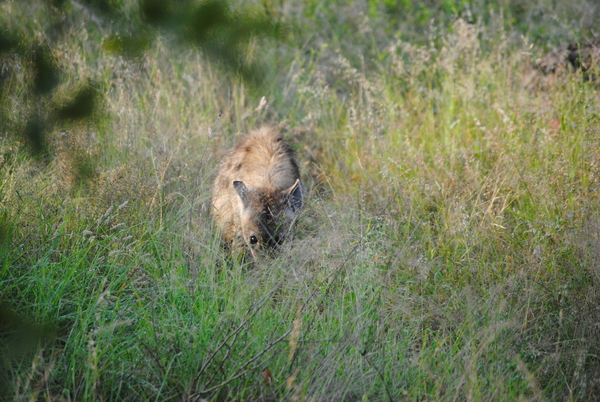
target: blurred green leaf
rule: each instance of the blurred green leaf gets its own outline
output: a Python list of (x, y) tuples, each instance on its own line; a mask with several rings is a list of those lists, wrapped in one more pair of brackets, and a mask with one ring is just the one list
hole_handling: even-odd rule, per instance
[(34, 156), (38, 157), (42, 157), (46, 155), (48, 149), (46, 137), (46, 125), (38, 115), (32, 115), (29, 119), (25, 127), (23, 134), (25, 142)]
[(40, 46), (33, 50), (31, 54), (34, 73), (34, 92), (41, 95), (45, 95), (52, 91), (59, 83), (59, 70), (54, 61), (48, 48)]
[(58, 108), (56, 112), (58, 119), (75, 120), (90, 117), (94, 111), (97, 101), (98, 91), (91, 85), (87, 85), (82, 88), (64, 105)]
[(54, 329), (49, 326), (44, 326), (33, 324), (21, 316), (14, 312), (13, 307), (8, 303), (4, 301), (0, 301), (0, 400), (4, 400), (9, 394), (10, 386), (10, 377), (11, 365), (16, 361), (34, 352), (40, 346), (41, 342), (54, 338)]
[(17, 47), (19, 41), (17, 36), (7, 30), (2, 29), (0, 32), (0, 54), (13, 50)]
[(131, 58), (140, 56), (152, 45), (152, 39), (150, 33), (138, 33), (136, 34), (127, 36), (121, 35), (111, 35), (104, 44), (104, 48), (109, 52), (123, 55)]

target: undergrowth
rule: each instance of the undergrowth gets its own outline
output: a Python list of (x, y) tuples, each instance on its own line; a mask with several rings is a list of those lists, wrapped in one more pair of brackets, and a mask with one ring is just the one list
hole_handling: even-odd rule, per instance
[[(331, 26), (322, 21), (330, 14), (317, 5), (286, 3), (277, 11), (284, 20), (300, 9), (286, 44), (255, 40), (255, 51), (272, 63), (267, 69), (271, 82), (257, 90), (238, 78), (225, 77), (198, 52), (173, 46), (167, 36), (134, 60), (106, 52), (96, 37), (101, 31), (75, 10), (69, 38), (53, 45), (52, 55), (69, 76), (92, 81), (103, 102), (92, 122), (58, 127), (50, 134), (46, 158), (31, 156), (22, 139), (0, 132), (0, 396), (8, 400), (364, 400), (595, 400), (600, 395), (599, 268), (600, 112), (597, 85), (574, 75), (529, 79), (539, 46), (517, 32), (529, 19), (494, 23), (488, 18), (460, 18), (463, 2), (428, 12), (446, 12), (447, 25), (415, 25), (405, 36), (391, 32), (400, 24), (394, 10), (348, 3)], [(278, 256), (252, 264), (230, 259), (210, 221), (210, 186), (222, 155), (244, 132), (263, 124), (279, 124), (298, 153), (308, 196), (294, 236)], [(16, 128), (26, 103), (27, 64), (18, 57), (3, 55), (2, 123)], [(9, 1), (2, 18), (14, 26), (23, 13), (40, 17), (30, 25), (45, 24), (43, 8), (26, 13)], [(55, 96), (70, 93), (73, 83), (65, 80)], [(302, 33), (302, 24), (325, 28)], [(410, 40), (415, 33), (426, 33), (428, 40)], [(339, 24), (363, 36), (344, 34)]]

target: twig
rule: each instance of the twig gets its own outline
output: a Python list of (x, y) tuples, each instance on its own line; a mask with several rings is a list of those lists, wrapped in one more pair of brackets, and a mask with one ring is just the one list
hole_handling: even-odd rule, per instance
[(388, 397), (389, 402), (393, 402), (394, 400), (392, 396), (387, 383), (385, 380), (384, 374), (382, 372), (378, 367), (373, 364), (371, 360), (367, 357), (367, 354), (365, 350), (361, 355), (367, 362), (376, 372), (380, 378), (384, 385), (384, 387)]
[(291, 330), (290, 328), (288, 331), (272, 342), (265, 348), (263, 350), (247, 361), (240, 367), (236, 371), (230, 378), (224, 381), (219, 384), (191, 395), (190, 395), (189, 399), (198, 397), (202, 394), (210, 393), (226, 385), (232, 381), (240, 377), (250, 370), (250, 369), (245, 370), (246, 367), (258, 359), (267, 352), (274, 346), (279, 343), (290, 334)]
[[(192, 383), (194, 388), (196, 383), (204, 373), (210, 363), (212, 363), (216, 355), (226, 346), (230, 349), (228, 351), (221, 361), (219, 368), (223, 366), (224, 362), (229, 358), (231, 347), (236, 341), (238, 335), (247, 324), (255, 317), (262, 307), (269, 299), (274, 292), (279, 289), (283, 282), (283, 278), (264, 298), (248, 308), (246, 314), (253, 313), (247, 318), (230, 334), (221, 343), (202, 366)], [(206, 382), (203, 388), (206, 388), (214, 379), (218, 370), (215, 370), (215, 374)], [(231, 346), (227, 343), (232, 339)], [(289, 334), (289, 330), (286, 334)]]

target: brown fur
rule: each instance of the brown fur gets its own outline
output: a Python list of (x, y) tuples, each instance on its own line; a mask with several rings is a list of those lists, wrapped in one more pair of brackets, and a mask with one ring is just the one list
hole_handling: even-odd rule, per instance
[(248, 134), (227, 155), (221, 165), (213, 187), (212, 210), (214, 221), (222, 232), (223, 240), (231, 246), (234, 253), (246, 245), (255, 259), (260, 249), (279, 247), (293, 223), (302, 205), (302, 189), (298, 164), (293, 151), (276, 128), (264, 127)]
[(583, 73), (586, 80), (597, 80), (598, 68), (600, 68), (600, 37), (596, 37), (586, 42), (580, 43), (571, 43), (565, 48), (558, 48), (547, 54), (537, 63), (537, 67), (544, 75), (558, 73), (562, 73), (569, 70), (576, 70), (580, 69)]
[(526, 76), (527, 86), (531, 88), (538, 87), (544, 88), (544, 84), (555, 81), (556, 78), (545, 79), (545, 77), (558, 76), (564, 76), (570, 72), (580, 71), (585, 81), (597, 81), (600, 71), (600, 37), (596, 37), (586, 42), (580, 43), (572, 43), (564, 47), (557, 48), (547, 54), (536, 62), (534, 70)]

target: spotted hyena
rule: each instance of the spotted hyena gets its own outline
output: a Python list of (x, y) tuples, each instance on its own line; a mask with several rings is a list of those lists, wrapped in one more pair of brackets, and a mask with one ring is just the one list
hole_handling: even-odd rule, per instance
[(295, 220), (303, 203), (303, 191), (298, 164), (293, 150), (284, 140), (280, 131), (272, 127), (263, 127), (248, 134), (228, 153), (221, 165), (214, 183), (212, 198), (212, 213), (215, 222), (222, 232), (223, 239), (235, 253), (246, 246), (255, 259), (261, 249), (274, 249), (281, 245)]

